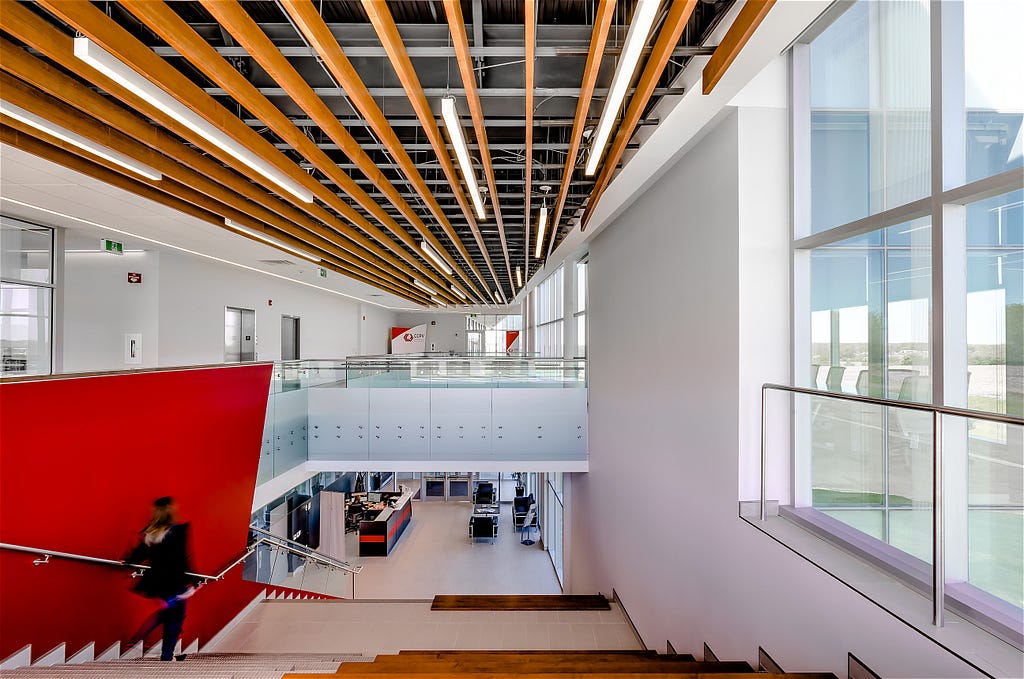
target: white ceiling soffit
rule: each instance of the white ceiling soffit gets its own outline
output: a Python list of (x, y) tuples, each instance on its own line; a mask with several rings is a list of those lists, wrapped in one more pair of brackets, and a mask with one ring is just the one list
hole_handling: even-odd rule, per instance
[[(664, 108), (653, 113), (661, 122), (648, 133), (639, 148), (614, 177), (601, 197), (585, 233), (575, 226), (548, 259), (546, 266), (537, 272), (518, 294), (516, 300), (520, 301), (529, 290), (543, 280), (569, 257), (582, 251), (587, 243), (617, 218), (687, 152), (717, 122), (718, 117), (740, 91), (791, 44), (814, 20), (832, 4), (832, 0), (778, 0), (709, 96), (701, 94), (702, 70), (710, 58), (706, 56), (694, 57), (671, 87), (684, 87), (684, 95), (663, 98), (660, 105)], [(707, 42), (716, 45), (731, 25), (743, 4), (737, 3), (728, 13)]]
[[(292, 255), (288, 252), (230, 232), (224, 229), (7, 145), (0, 144), (0, 211), (5, 215), (41, 225), (68, 228), (74, 235), (119, 240), (128, 248), (161, 251), (180, 251), (251, 269), (263, 274), (392, 310), (417, 311), (426, 308), (330, 270), (326, 279), (320, 277), (318, 265)], [(295, 266), (261, 263), (269, 260), (290, 260)], [(72, 242), (82, 242), (76, 236)]]

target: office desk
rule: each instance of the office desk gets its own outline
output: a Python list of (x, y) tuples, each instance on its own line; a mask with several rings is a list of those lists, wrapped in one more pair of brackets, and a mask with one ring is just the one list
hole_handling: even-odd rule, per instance
[(384, 506), (374, 519), (359, 521), (359, 556), (387, 556), (391, 551), (404, 531), (411, 518), (412, 512), (412, 502), (413, 490), (403, 493), (381, 493), (385, 500), (395, 499), (393, 507)]

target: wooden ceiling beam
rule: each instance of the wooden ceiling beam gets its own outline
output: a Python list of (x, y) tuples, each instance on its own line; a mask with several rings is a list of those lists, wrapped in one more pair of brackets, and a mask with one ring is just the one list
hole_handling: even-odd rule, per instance
[(513, 298), (517, 289), (510, 261), (508, 248), (497, 188), (488, 145), (484, 113), (476, 85), (476, 75), (470, 51), (460, 0), (444, 0), (444, 7), (471, 115), (483, 168), (489, 191), (512, 293)]
[(747, 0), (704, 68), (702, 74), (702, 91), (704, 95), (710, 94), (773, 6), (776, 0)]
[[(363, 7), (367, 14), (412, 105), (428, 139), (432, 145), (442, 169), (464, 214), (492, 276), (494, 283), (498, 285), (498, 279), (475, 218), (474, 211), (465, 194), (432, 111), (389, 9), (385, 3), (374, 0), (362, 0)], [(490, 288), (474, 265), (474, 270), (486, 290)]]
[[(188, 189), (174, 181), (166, 182), (149, 183), (145, 180), (136, 180), (79, 155), (76, 148), (61, 142), (53, 144), (39, 138), (30, 133), (4, 124), (0, 124), (0, 142), (67, 168), (170, 208), (176, 211), (219, 227), (224, 226), (221, 214), (199, 206), (188, 200), (182, 199), (166, 189)], [(329, 260), (322, 262), (326, 268), (377, 288), (386, 290), (415, 304), (427, 304), (426, 296), (417, 289), (409, 292), (377, 279), (358, 268), (353, 268)], [(157, 189), (157, 184), (165, 185)], [(259, 239), (252, 239), (259, 244)]]
[[(208, 157), (195, 151), (159, 128), (152, 125), (137, 115), (6, 40), (0, 38), (0, 69), (73, 108), (122, 132), (145, 147), (161, 152), (149, 161), (164, 173), (186, 183), (259, 220), (300, 237), (303, 228), (326, 245), (333, 245), (346, 253), (343, 258), (354, 266), (371, 266), (393, 276), (403, 273), (396, 268), (347, 239), (337, 240), (337, 234), (326, 226)], [(190, 178), (181, 176), (181, 171), (193, 171)], [(5, 85), (4, 90), (9, 92), (11, 85)], [(332, 218), (324, 209), (324, 217)], [(55, 57), (59, 52), (53, 51), (50, 56)], [(51, 47), (58, 41), (49, 41)], [(169, 160), (160, 162), (162, 156)]]
[[(306, 158), (389, 230), (414, 253), (420, 252), (417, 242), (374, 199), (334, 162), (308, 137), (242, 75), (225, 60), (166, 4), (152, 1), (125, 0), (123, 4), (138, 18), (222, 87), (236, 100)], [(260, 65), (338, 146), (413, 226), (423, 239), (440, 252), (454, 270), (460, 267), (360, 145), (260, 28), (237, 2), (203, 0), (204, 6), (228, 33), (251, 54)], [(454, 283), (456, 279), (438, 270), (440, 276)], [(433, 262), (424, 258), (427, 265), (437, 269)]]
[(607, 186), (629, 142), (633, 135), (654, 90), (699, 0), (673, 0), (658, 37), (617, 130), (611, 145), (605, 157), (594, 187), (589, 197), (581, 225), (581, 232), (585, 230), (600, 198)]
[[(310, 191), (337, 212), (406, 262), (402, 264), (388, 254), (389, 263), (406, 270), (410, 276), (415, 269), (430, 277), (434, 274), (397, 243), (371, 224), (354, 209), (304, 171), (238, 118), (203, 92), (199, 87), (153, 52), (87, 0), (38, 0), (40, 5), (88, 37), (137, 72), (143, 74), (168, 94), (183, 102), (191, 109), (301, 186)], [(216, 147), (198, 134), (190, 133), (185, 137), (205, 148)], [(308, 204), (282, 190), (282, 197), (302, 207)], [(0, 16), (0, 25), (4, 25), (12, 3), (4, 2), (4, 11)], [(79, 61), (74, 69), (81, 73), (85, 64)], [(228, 156), (231, 166), (238, 167), (241, 163)], [(143, 110), (160, 113), (155, 107), (150, 106)], [(162, 114), (152, 116), (163, 121), (167, 116)]]
[[(445, 232), (452, 239), (455, 231), (448, 218), (389, 122), (324, 21), (310, 0), (282, 0), (282, 5), (304, 38), (313, 48), (331, 74), (343, 89), (351, 102), (393, 158), (395, 162)], [(469, 297), (476, 295), (479, 302), (488, 299), (473, 285), (467, 285)], [(467, 254), (462, 247), (458, 250), (464, 258)]]
[(524, 233), (524, 274), (525, 280), (529, 278), (531, 244), (530, 235), (532, 217), (531, 213), (532, 183), (534, 93), (535, 75), (536, 19), (536, 11), (535, 0), (525, 0), (524, 12), (525, 16), (525, 87), (526, 93), (525, 106), (525, 190)]
[(589, 49), (574, 121), (570, 146), (554, 211), (553, 217), (549, 222), (550, 232), (547, 236), (549, 242), (545, 256), (549, 256), (553, 249), (560, 226), (562, 214), (575, 169), (583, 132), (585, 126), (594, 89), (604, 53), (604, 49), (616, 4), (613, 0), (599, 0), (594, 23), (594, 29)]

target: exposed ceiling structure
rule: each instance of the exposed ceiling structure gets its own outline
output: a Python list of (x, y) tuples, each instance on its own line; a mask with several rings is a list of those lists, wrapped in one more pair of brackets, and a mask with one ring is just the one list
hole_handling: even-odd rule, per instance
[[(671, 85), (691, 57), (715, 52), (705, 39), (733, 0), (443, 0), (425, 1), (341, 0), (201, 0), (197, 2), (50, 0), (0, 0), (0, 141), (246, 237), (275, 241), (355, 280), (421, 305), (492, 304), (510, 300), (569, 231), (582, 227), (640, 127), (659, 123), (649, 115), (663, 97), (680, 94)], [(635, 73), (625, 75), (624, 100), (612, 110), (608, 135), (599, 143), (602, 114), (642, 4), (654, 12)], [(725, 40), (733, 57), (773, 3), (748, 1), (740, 15)], [(102, 157), (83, 149), (60, 128), (115, 152)], [(455, 125), (446, 127), (443, 108), (454, 105)], [(710, 61), (727, 68), (730, 55), (719, 51)], [(33, 115), (59, 129), (43, 133)], [(460, 153), (457, 136), (465, 139), (467, 154)], [(546, 233), (537, 240), (543, 210)]]

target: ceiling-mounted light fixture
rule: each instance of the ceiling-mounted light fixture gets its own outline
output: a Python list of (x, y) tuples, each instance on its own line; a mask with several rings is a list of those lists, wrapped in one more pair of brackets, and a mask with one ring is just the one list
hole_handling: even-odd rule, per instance
[(216, 146), (220, 149), (287, 192), (307, 203), (313, 202), (313, 194), (282, 172), (230, 137), (159, 88), (146, 78), (86, 37), (76, 37), (74, 41), (74, 55), (91, 66)]
[(657, 14), (660, 0), (638, 0), (619, 60), (591, 146), (590, 155), (585, 167), (585, 175), (590, 176), (595, 174), (627, 90), (635, 72)]
[(437, 305), (443, 307), (448, 307), (447, 303), (436, 297), (431, 297), (431, 301)]
[(540, 215), (535, 252), (535, 259), (540, 259), (544, 238), (545, 231), (547, 220), (547, 207), (541, 207), (540, 211)]
[(456, 110), (454, 97), (443, 97), (441, 101), (442, 118), (455, 151), (457, 159), (479, 219), (486, 219), (482, 197), (475, 176), (470, 158), (467, 144), (463, 135), (461, 123)]
[(225, 218), (224, 222), (227, 227), (241, 232), (263, 241), (277, 248), (284, 250), (309, 261), (319, 264), (322, 260), (297, 248), (287, 244), (260, 231), (241, 224), (229, 218)]
[(450, 276), (453, 274), (453, 270), (445, 262), (439, 254), (425, 241), (420, 241), (421, 250), (432, 260), (433, 260), (440, 270)]
[(417, 279), (413, 279), (412, 281), (415, 286), (418, 287), (433, 296), (437, 296), (439, 293), (434, 289), (428, 286)]
[(466, 301), (467, 297), (461, 290), (457, 287), (453, 285), (449, 288), (460, 298)]
[(521, 267), (517, 266), (516, 271), (517, 287), (523, 287), (522, 272)]
[(162, 180), (162, 173), (155, 169), (141, 163), (126, 155), (99, 144), (81, 135), (69, 130), (16, 105), (0, 99), (0, 113), (19, 121), (29, 126), (77, 147), (146, 178), (156, 181)]

